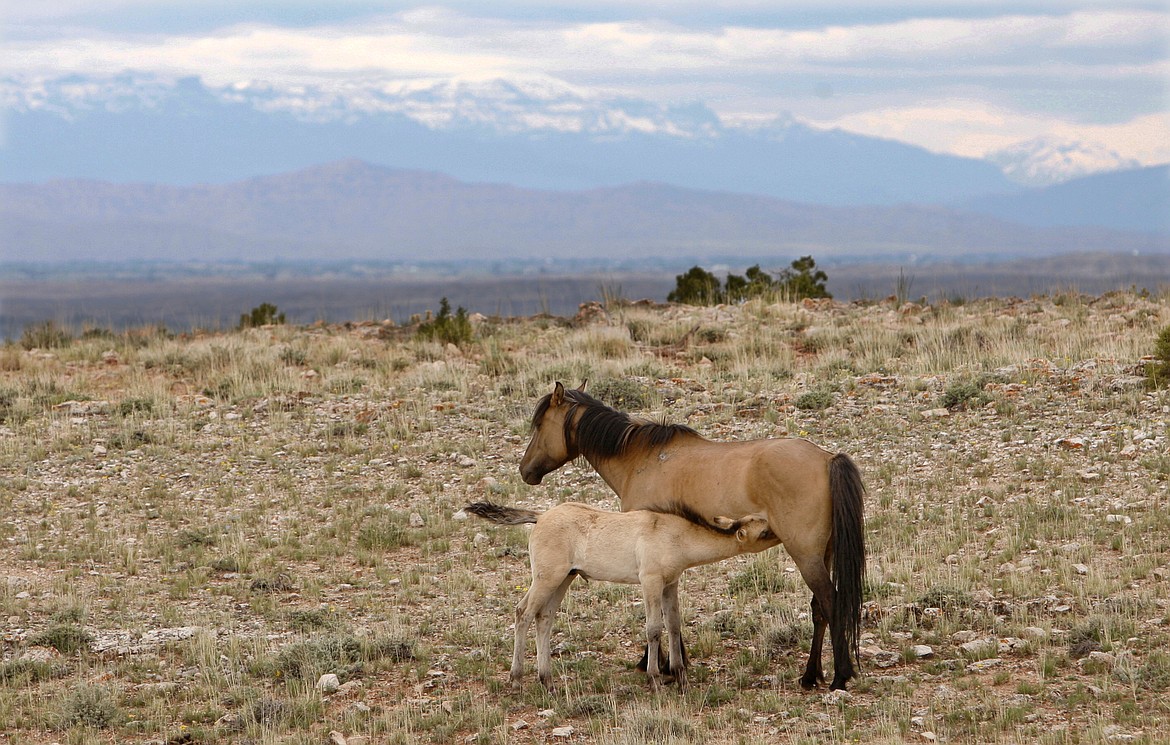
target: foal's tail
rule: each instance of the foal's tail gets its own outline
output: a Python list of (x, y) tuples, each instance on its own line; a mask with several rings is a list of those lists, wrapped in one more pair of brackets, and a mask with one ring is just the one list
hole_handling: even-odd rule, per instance
[(833, 515), (833, 550), (832, 575), (836, 592), (830, 622), (830, 630), (837, 677), (849, 678), (855, 674), (851, 658), (858, 658), (861, 616), (862, 593), (866, 559), (864, 540), (864, 507), (865, 488), (858, 469), (850, 457), (843, 453), (838, 453), (830, 460), (829, 483)]
[(466, 512), (488, 520), (494, 523), (504, 525), (517, 525), (531, 523), (535, 523), (541, 512), (532, 510), (515, 508), (498, 505), (490, 502), (476, 502), (468, 505), (464, 508)]

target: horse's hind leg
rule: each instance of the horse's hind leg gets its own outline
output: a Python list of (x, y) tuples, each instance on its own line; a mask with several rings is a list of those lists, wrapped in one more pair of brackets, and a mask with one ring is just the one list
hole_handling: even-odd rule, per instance
[(812, 645), (805, 671), (800, 680), (801, 686), (806, 689), (811, 689), (824, 680), (822, 662), (822, 652), (825, 633), (828, 626), (835, 592), (828, 569), (819, 557), (803, 563), (798, 562), (798, 566), (806, 583), (813, 592), (813, 597), (810, 604), (813, 623)]

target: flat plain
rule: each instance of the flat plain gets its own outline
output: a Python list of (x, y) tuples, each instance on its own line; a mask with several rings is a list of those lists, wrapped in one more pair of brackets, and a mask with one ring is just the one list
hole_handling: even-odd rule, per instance
[[(755, 743), (1162, 743), (1170, 712), (1170, 392), (1149, 388), (1142, 372), (1160, 331), (1170, 325), (1170, 295), (1125, 292), (939, 302), (769, 302), (711, 307), (614, 302), (584, 305), (575, 318), (475, 318), (472, 338), (445, 344), (389, 322), (293, 325), (174, 335), (154, 327), (71, 336), (45, 325), (0, 351), (0, 743)], [(853, 456), (866, 478), (869, 563), (859, 677), (846, 692), (803, 691), (797, 683), (810, 644), (809, 594), (782, 548), (693, 570), (682, 581), (684, 629), (692, 657), (691, 690), (654, 692), (633, 665), (640, 653), (641, 605), (638, 587), (576, 582), (553, 630), (558, 693), (542, 691), (531, 668), (520, 693), (508, 685), (513, 609), (528, 584), (526, 532), (465, 518), (460, 508), (481, 499), (538, 508), (573, 499), (617, 509), (616, 499), (585, 462), (572, 463), (530, 488), (516, 472), (534, 405), (558, 380), (572, 386), (587, 378), (592, 393), (625, 412), (689, 425), (711, 439), (800, 436)]]

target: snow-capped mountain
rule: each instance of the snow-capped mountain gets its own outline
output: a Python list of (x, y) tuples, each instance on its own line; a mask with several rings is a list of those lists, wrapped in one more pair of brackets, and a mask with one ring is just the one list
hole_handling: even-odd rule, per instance
[(1001, 168), (1004, 174), (1014, 182), (1027, 186), (1040, 187), (1053, 185), (1091, 174), (1140, 168), (1139, 162), (1124, 157), (1102, 145), (1046, 138), (1034, 138), (988, 154), (986, 159)]
[(40, 81), (0, 79), (0, 104), (5, 112), (6, 147), (0, 150), (0, 181), (25, 182), (63, 177), (182, 184), (229, 181), (294, 170), (345, 158), (446, 173), (465, 181), (504, 183), (543, 189), (582, 189), (649, 181), (696, 189), (757, 194), (821, 204), (945, 204), (1016, 188), (994, 165), (979, 160), (940, 155), (902, 143), (805, 125), (780, 112), (768, 126), (749, 128), (728, 125), (702, 104), (666, 107), (640, 100), (588, 93), (544, 79), (422, 82), (389, 85), (377, 82), (279, 88), (252, 82), (212, 88), (194, 77), (170, 81), (127, 73), (107, 80), (80, 76)]

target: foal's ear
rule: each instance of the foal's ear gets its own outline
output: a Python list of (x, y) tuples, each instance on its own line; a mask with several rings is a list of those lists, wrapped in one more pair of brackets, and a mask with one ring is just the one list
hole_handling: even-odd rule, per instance
[(565, 387), (558, 381), (557, 381), (550, 399), (550, 406), (556, 407), (561, 405), (563, 403), (565, 394)]
[(742, 543), (747, 542), (748, 538), (748, 532), (746, 528), (740, 527), (736, 532), (736, 538), (738, 542)]
[(735, 521), (725, 516), (717, 516), (712, 519), (712, 524), (716, 527), (722, 530), (726, 530), (735, 525)]

